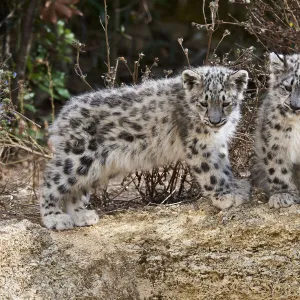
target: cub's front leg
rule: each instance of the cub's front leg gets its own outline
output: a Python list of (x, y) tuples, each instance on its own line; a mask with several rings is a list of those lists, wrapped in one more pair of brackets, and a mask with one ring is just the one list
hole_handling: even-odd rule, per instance
[(267, 152), (270, 154), (264, 157), (264, 163), (265, 169), (267, 176), (268, 189), (269, 199), (269, 206), (274, 208), (287, 207), (298, 204), (300, 203), (299, 191), (297, 185), (299, 186), (299, 180), (300, 170), (298, 165), (293, 166), (291, 162), (289, 162), (287, 158), (278, 156), (274, 157), (275, 153), (271, 156), (271, 152)]
[(211, 199), (213, 205), (221, 209), (226, 209), (234, 206), (238, 206), (250, 200), (250, 183), (246, 180), (239, 180), (234, 177), (230, 164), (228, 156), (228, 151), (225, 145), (216, 146), (209, 149), (207, 146), (199, 143), (189, 145), (187, 152), (187, 162), (197, 181), (200, 186), (203, 196), (208, 197)]

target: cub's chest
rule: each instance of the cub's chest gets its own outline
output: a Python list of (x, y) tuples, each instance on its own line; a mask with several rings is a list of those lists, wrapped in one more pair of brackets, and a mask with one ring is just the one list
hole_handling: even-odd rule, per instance
[(285, 138), (286, 136), (285, 142), (287, 142), (288, 154), (290, 157), (292, 162), (295, 163), (300, 163), (300, 117), (299, 119), (299, 123), (293, 124), (293, 126), (287, 127), (285, 131)]

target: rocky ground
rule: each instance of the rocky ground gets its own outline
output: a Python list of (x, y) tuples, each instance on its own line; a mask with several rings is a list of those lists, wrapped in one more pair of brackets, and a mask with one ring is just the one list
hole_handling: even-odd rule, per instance
[(30, 221), (11, 218), (0, 222), (0, 299), (103, 299), (107, 300), (148, 299), (178, 299), (182, 300), (203, 299), (252, 299), (300, 299), (300, 207), (270, 210), (265, 203), (254, 202), (227, 212), (220, 212), (205, 201), (198, 201), (190, 204), (153, 207), (104, 216), (96, 226), (83, 228), (62, 232), (48, 231), (40, 226), (37, 218)]

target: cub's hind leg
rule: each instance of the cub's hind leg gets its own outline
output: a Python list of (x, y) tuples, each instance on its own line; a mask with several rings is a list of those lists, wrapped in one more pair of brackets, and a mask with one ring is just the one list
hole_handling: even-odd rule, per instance
[(41, 190), (41, 214), (42, 220), (45, 226), (50, 229), (64, 230), (73, 228), (75, 226), (83, 226), (92, 225), (98, 222), (99, 219), (95, 211), (89, 210), (86, 208), (87, 196), (85, 195), (92, 182), (95, 182), (100, 173), (99, 166), (92, 156), (85, 155), (81, 157), (54, 158), (49, 164), (45, 172), (43, 186)]
[(46, 170), (44, 176), (44, 182), (41, 188), (40, 193), (40, 210), (42, 222), (46, 228), (51, 229), (62, 230), (71, 229), (74, 227), (74, 223), (70, 215), (64, 213), (63, 208), (65, 200), (68, 198), (68, 194), (69, 190), (67, 185), (62, 181), (62, 177), (60, 172), (55, 170), (55, 165), (51, 164)]

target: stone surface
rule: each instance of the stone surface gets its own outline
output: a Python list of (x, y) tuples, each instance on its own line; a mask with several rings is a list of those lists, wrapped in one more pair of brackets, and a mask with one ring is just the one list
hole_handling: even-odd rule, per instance
[(113, 216), (105, 216), (96, 226), (61, 232), (49, 231), (26, 220), (20, 222), (12, 220), (0, 222), (0, 299), (121, 299), (173, 299), (223, 299), (300, 299), (300, 206), (272, 211), (265, 204), (251, 204), (233, 209), (228, 212), (219, 212), (207, 204), (198, 202), (193, 204), (177, 206), (159, 207), (141, 211), (131, 211)]

